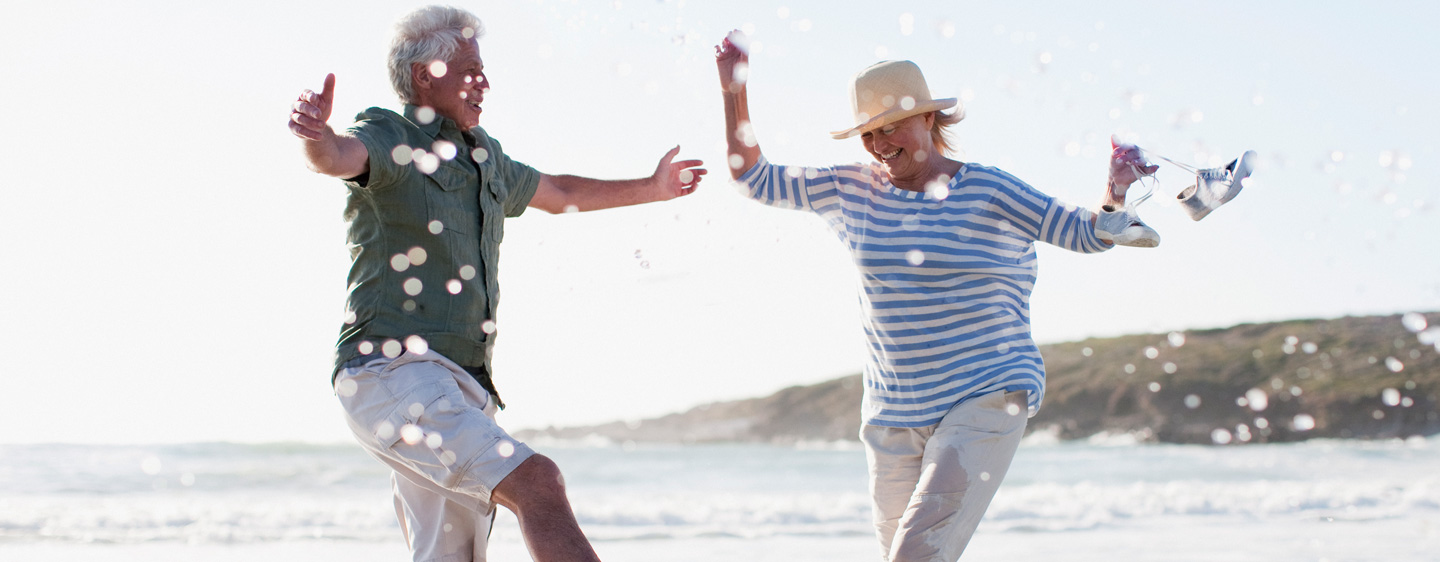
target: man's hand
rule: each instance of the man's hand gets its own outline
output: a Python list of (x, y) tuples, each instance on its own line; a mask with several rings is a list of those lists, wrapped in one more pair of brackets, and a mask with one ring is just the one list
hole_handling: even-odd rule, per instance
[(304, 90), (293, 104), (288, 126), (293, 135), (303, 139), (302, 146), (308, 166), (315, 172), (343, 179), (356, 178), (368, 172), (368, 151), (362, 142), (353, 136), (338, 134), (327, 124), (332, 111), (335, 80), (335, 74), (327, 74), (322, 89), (318, 94), (308, 89)]
[(320, 94), (308, 89), (304, 90), (293, 104), (289, 127), (294, 135), (312, 141), (323, 141), (325, 133), (333, 133), (328, 124), (328, 120), (331, 114), (333, 103), (335, 74), (327, 74)]
[(652, 179), (655, 185), (659, 186), (659, 194), (656, 200), (666, 200), (690, 194), (695, 191), (707, 170), (698, 166), (704, 165), (701, 160), (695, 159), (672, 162), (673, 158), (678, 154), (681, 147), (677, 146), (665, 154), (660, 160)]

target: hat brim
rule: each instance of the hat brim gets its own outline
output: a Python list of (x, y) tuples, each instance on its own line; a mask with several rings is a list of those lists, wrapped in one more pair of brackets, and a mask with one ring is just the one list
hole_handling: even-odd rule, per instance
[(833, 139), (846, 139), (884, 126), (915, 115), (951, 108), (957, 104), (957, 98), (946, 98), (921, 102), (909, 110), (897, 108), (882, 113), (861, 124), (846, 130), (836, 131), (830, 133)]

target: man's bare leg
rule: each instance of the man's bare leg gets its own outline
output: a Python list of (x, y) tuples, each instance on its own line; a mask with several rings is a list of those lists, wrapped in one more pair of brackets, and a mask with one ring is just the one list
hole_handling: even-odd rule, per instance
[(580, 528), (566, 496), (563, 480), (558, 466), (549, 458), (536, 454), (523, 462), (501, 481), (491, 494), (494, 502), (509, 509), (516, 514), (530, 554), (536, 562), (600, 562), (598, 557)]

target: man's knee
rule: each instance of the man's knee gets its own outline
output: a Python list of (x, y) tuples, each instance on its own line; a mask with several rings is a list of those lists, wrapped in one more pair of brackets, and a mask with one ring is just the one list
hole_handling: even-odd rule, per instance
[(563, 477), (559, 468), (554, 461), (541, 454), (535, 454), (526, 459), (501, 481), (492, 494), (495, 502), (514, 511), (522, 510), (529, 505), (548, 502), (565, 501), (565, 487)]

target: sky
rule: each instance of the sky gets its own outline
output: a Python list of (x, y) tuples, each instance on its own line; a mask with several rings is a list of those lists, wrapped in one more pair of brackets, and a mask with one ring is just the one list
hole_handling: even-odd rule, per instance
[[(509, 405), (499, 422), (512, 429), (639, 419), (858, 373), (864, 360), (854, 268), (820, 218), (750, 203), (725, 179), (723, 121), (712, 47), (732, 28), (751, 36), (750, 105), (759, 145), (773, 163), (820, 165), (867, 161), (859, 140), (834, 141), (825, 133), (852, 126), (847, 87), (855, 72), (881, 59), (909, 59), (921, 66), (936, 97), (960, 97), (968, 115), (956, 128), (961, 160), (1001, 167), (1050, 195), (1092, 208), (1102, 197), (1111, 134), (1191, 166), (1219, 166), (1251, 149), (1260, 159), (1252, 182), (1236, 200), (1197, 223), (1171, 201), (1194, 177), (1164, 162), (1139, 216), (1162, 234), (1161, 246), (1080, 256), (1041, 246), (1039, 279), (1031, 301), (1034, 336), (1041, 343), (1281, 320), (1440, 310), (1440, 180), (1436, 137), (1440, 52), (1428, 23), (1440, 20), (1440, 5), (1424, 2), (902, 2), (631, 0), (594, 1), (460, 1), (486, 23), (480, 48), (492, 86), (480, 124), (515, 158), (547, 173), (622, 179), (649, 175), (663, 152), (676, 145), (712, 170), (697, 194), (676, 201), (582, 214), (548, 215), (535, 209), (505, 223), (495, 381)], [(0, 25), (0, 96), (8, 133), (0, 137), (0, 238), (5, 247), (0, 292), (0, 338), (10, 350), (0, 368), (0, 442), (142, 443), (204, 441), (349, 441), (329, 380), (333, 345), (342, 319), (346, 270), (342, 184), (307, 171), (285, 122), (297, 93), (337, 74), (335, 128), (368, 106), (398, 107), (384, 68), (393, 21), (423, 3), (387, 1), (105, 2), (58, 0), (11, 7)]]

